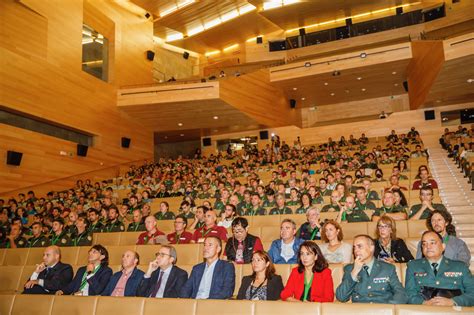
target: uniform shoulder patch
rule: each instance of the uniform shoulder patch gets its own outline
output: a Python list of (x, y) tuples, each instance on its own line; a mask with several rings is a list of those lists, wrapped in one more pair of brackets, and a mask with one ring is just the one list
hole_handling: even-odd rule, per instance
[(67, 240), (63, 238), (61, 241), (62, 244), (66, 244)]

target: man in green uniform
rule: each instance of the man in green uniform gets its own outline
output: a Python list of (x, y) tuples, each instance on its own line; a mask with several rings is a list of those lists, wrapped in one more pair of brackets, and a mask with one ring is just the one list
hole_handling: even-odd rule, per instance
[(48, 238), (44, 235), (42, 230), (43, 228), (42, 224), (39, 222), (34, 222), (31, 227), (31, 228), (33, 235), (28, 241), (28, 247), (45, 247), (49, 246), (49, 242)]
[(370, 189), (371, 183), (370, 179), (369, 178), (365, 178), (364, 180), (363, 178), (362, 186), (365, 188), (366, 192), (366, 199), (370, 201), (375, 200), (380, 200), (380, 198), (377, 192), (373, 190)]
[(49, 238), (50, 245), (63, 246), (68, 246), (70, 243), (70, 239), (66, 232), (65, 230), (64, 232), (64, 222), (62, 218), (57, 218), (53, 220), (52, 227), (52, 232)]
[(409, 304), (417, 304), (447, 306), (457, 305), (458, 306), (474, 306), (474, 279), (467, 265), (462, 262), (449, 259), (443, 256), (445, 246), (441, 235), (432, 231), (425, 231), (422, 237), (422, 250), (425, 257), (408, 262), (406, 274), (406, 289), (409, 299)]
[(119, 220), (118, 219), (119, 214), (118, 210), (116, 206), (111, 206), (109, 209), (108, 217), (109, 219), (108, 223), (104, 226), (103, 232), (124, 232), (125, 230), (124, 224)]
[(276, 202), (277, 206), (275, 208), (271, 209), (269, 213), (270, 215), (281, 214), (292, 214), (292, 210), (288, 207), (285, 204), (285, 195), (283, 194), (278, 194), (276, 198)]
[(421, 203), (413, 205), (410, 209), (409, 214), (409, 219), (414, 220), (427, 219), (432, 211), (437, 210), (443, 211), (447, 211), (446, 207), (442, 204), (436, 204), (432, 203), (433, 199), (433, 190), (430, 186), (425, 186), (420, 189), (420, 199)]
[(142, 232), (146, 230), (145, 225), (143, 222), (142, 218), (142, 214), (140, 210), (139, 209), (135, 209), (133, 212), (133, 219), (132, 223), (129, 224), (127, 228), (127, 232), (135, 232), (140, 231)]
[(251, 198), (251, 201), (252, 205), (250, 209), (246, 209), (248, 210), (243, 214), (247, 216), (261, 215), (265, 215), (266, 213), (265, 209), (262, 207), (261, 206), (261, 201), (260, 196), (256, 193), (254, 193)]
[(337, 222), (340, 223), (344, 221), (349, 222), (369, 222), (370, 220), (369, 216), (366, 214), (364, 210), (359, 210), (355, 208), (356, 204), (355, 199), (352, 195), (350, 195), (346, 197), (346, 198), (344, 206), (340, 207), (340, 211), (337, 218)]
[(394, 196), (392, 191), (385, 191), (382, 201), (382, 207), (376, 209), (372, 217), (372, 221), (376, 221), (384, 214), (389, 216), (395, 220), (406, 220), (407, 216), (406, 212), (402, 206), (396, 206)]
[(353, 303), (379, 303), (402, 304), (406, 303), (408, 299), (404, 289), (399, 280), (394, 265), (374, 259), (374, 252), (375, 248), (373, 239), (367, 235), (359, 235), (354, 238), (354, 250), (355, 260), (353, 264), (346, 265), (344, 268), (344, 275), (341, 283), (336, 291), (336, 298), (341, 302), (347, 302), (351, 298)]
[(327, 212), (340, 211), (340, 201), (342, 197), (338, 191), (336, 190), (335, 190), (331, 192), (331, 199), (330, 204), (324, 205), (321, 211), (322, 212)]
[(88, 228), (89, 224), (90, 224), (85, 214), (80, 214), (77, 219), (76, 222), (76, 230), (78, 231), (71, 235), (70, 246), (91, 246), (92, 244), (92, 233), (89, 233)]
[(364, 187), (357, 187), (356, 192), (356, 200), (355, 209), (358, 210), (364, 210), (362, 211), (369, 210), (375, 210), (376, 206), (373, 202), (368, 200), (366, 191)]
[(90, 224), (89, 228), (89, 232), (94, 233), (99, 233), (103, 231), (104, 226), (102, 222), (100, 220), (100, 212), (93, 208), (88, 210), (88, 216)]
[(10, 232), (9, 234), (1, 245), (0, 247), (5, 248), (23, 248), (27, 246), (27, 241), (23, 236), (22, 237), (21, 226), (17, 224), (12, 224), (10, 228)]

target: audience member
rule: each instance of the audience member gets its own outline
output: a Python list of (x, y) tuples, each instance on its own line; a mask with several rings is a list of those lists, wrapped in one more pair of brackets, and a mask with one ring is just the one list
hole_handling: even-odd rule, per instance
[(214, 210), (207, 210), (204, 215), (204, 226), (201, 227), (195, 230), (193, 234), (192, 243), (202, 243), (207, 236), (214, 236), (219, 238), (223, 241), (227, 241), (227, 230), (223, 227), (217, 226), (216, 221), (217, 217)]
[(313, 206), (306, 213), (307, 221), (301, 225), (297, 232), (297, 237), (303, 240), (321, 240), (321, 232), (320, 213), (317, 208)]
[(186, 217), (184, 214), (180, 214), (175, 217), (174, 223), (174, 227), (175, 231), (174, 232), (167, 235), (167, 239), (170, 244), (188, 244), (191, 242), (193, 235), (191, 232), (186, 231), (186, 229), (188, 222)]
[(137, 252), (130, 250), (126, 250), (122, 256), (121, 270), (113, 274), (108, 283), (102, 294), (104, 296), (136, 296), (138, 287), (139, 286), (144, 274), (138, 267), (140, 260), (139, 254)]
[(227, 241), (225, 249), (225, 255), (227, 259), (234, 262), (238, 264), (245, 264), (250, 263), (254, 253), (258, 251), (263, 251), (263, 246), (261, 240), (257, 237), (248, 233), (249, 228), (247, 219), (243, 217), (237, 217), (232, 223), (232, 230), (233, 236)]
[(323, 225), (321, 237), (324, 243), (319, 246), (326, 260), (330, 263), (350, 263), (352, 259), (352, 247), (350, 244), (343, 242), (343, 232), (340, 224), (333, 220), (329, 220)]
[(390, 263), (405, 263), (414, 259), (413, 256), (407, 247), (403, 239), (397, 238), (396, 233), (396, 222), (389, 216), (384, 215), (377, 221), (375, 247), (374, 254), (377, 259)]
[(296, 224), (293, 220), (289, 219), (284, 219), (281, 224), (280, 229), (280, 239), (273, 241), (271, 245), (270, 249), (268, 253), (271, 259), (274, 264), (292, 264), (297, 262), (297, 253), (300, 245), (303, 241), (302, 239), (295, 237), (296, 233)]
[(146, 231), (142, 233), (138, 236), (137, 245), (153, 245), (158, 243), (160, 239), (161, 236), (163, 236), (163, 241), (165, 238), (164, 236), (165, 234), (157, 229), (157, 221), (155, 217), (150, 215), (145, 219), (145, 223)]
[(132, 213), (133, 217), (132, 222), (128, 225), (127, 230), (127, 232), (135, 232), (139, 231), (142, 232), (147, 230), (143, 221), (143, 218), (141, 210), (137, 209), (134, 209)]
[(428, 218), (430, 214), (435, 210), (443, 211), (447, 212), (446, 207), (442, 204), (433, 204), (433, 189), (429, 186), (420, 188), (420, 199), (421, 203), (413, 205), (410, 209), (409, 214), (409, 220), (418, 220), (422, 219), (423, 220)]

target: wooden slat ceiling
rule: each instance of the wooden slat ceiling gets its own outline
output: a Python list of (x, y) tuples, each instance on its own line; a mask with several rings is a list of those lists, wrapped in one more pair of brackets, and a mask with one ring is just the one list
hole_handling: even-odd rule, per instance
[(297, 107), (310, 107), (331, 104), (342, 103), (385, 96), (398, 95), (406, 93), (403, 87), (403, 83), (406, 79), (406, 69), (410, 59), (406, 59), (392, 62), (363, 67), (353, 68), (341, 71), (339, 76), (333, 76), (332, 72), (325, 73), (309, 77), (282, 81), (274, 84), (281, 87), (285, 92), (289, 99), (295, 99), (297, 102)]

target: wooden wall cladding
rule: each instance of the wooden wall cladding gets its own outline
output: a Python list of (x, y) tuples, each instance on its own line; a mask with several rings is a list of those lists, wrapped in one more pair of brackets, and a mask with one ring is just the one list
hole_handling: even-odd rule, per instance
[[(69, 142), (4, 125), (0, 126), (1, 155), (6, 154), (4, 150), (15, 149), (25, 153), (21, 166), (16, 168), (8, 167), (2, 158), (0, 162), (0, 193), (17, 190), (21, 188), (127, 162), (151, 157), (153, 153), (153, 133), (117, 107), (117, 88), (122, 85), (152, 83), (152, 62), (146, 60), (145, 51), (153, 48), (153, 23), (126, 10), (112, 2), (96, 0), (56, 1), (27, 0), (15, 1), (0, 1), (0, 21), (9, 21), (8, 26), (0, 31), (0, 84), (2, 91), (0, 95), (0, 104), (10, 109), (86, 132), (95, 135), (94, 146), (90, 148), (86, 158), (75, 157), (66, 159), (59, 158), (59, 150), (75, 151), (75, 143)], [(82, 48), (82, 26), (84, 19), (111, 37), (111, 67), (114, 74), (108, 84), (86, 73), (81, 70)], [(120, 140), (122, 136), (132, 138), (131, 149), (121, 149)], [(40, 35), (46, 24), (46, 35)]]

